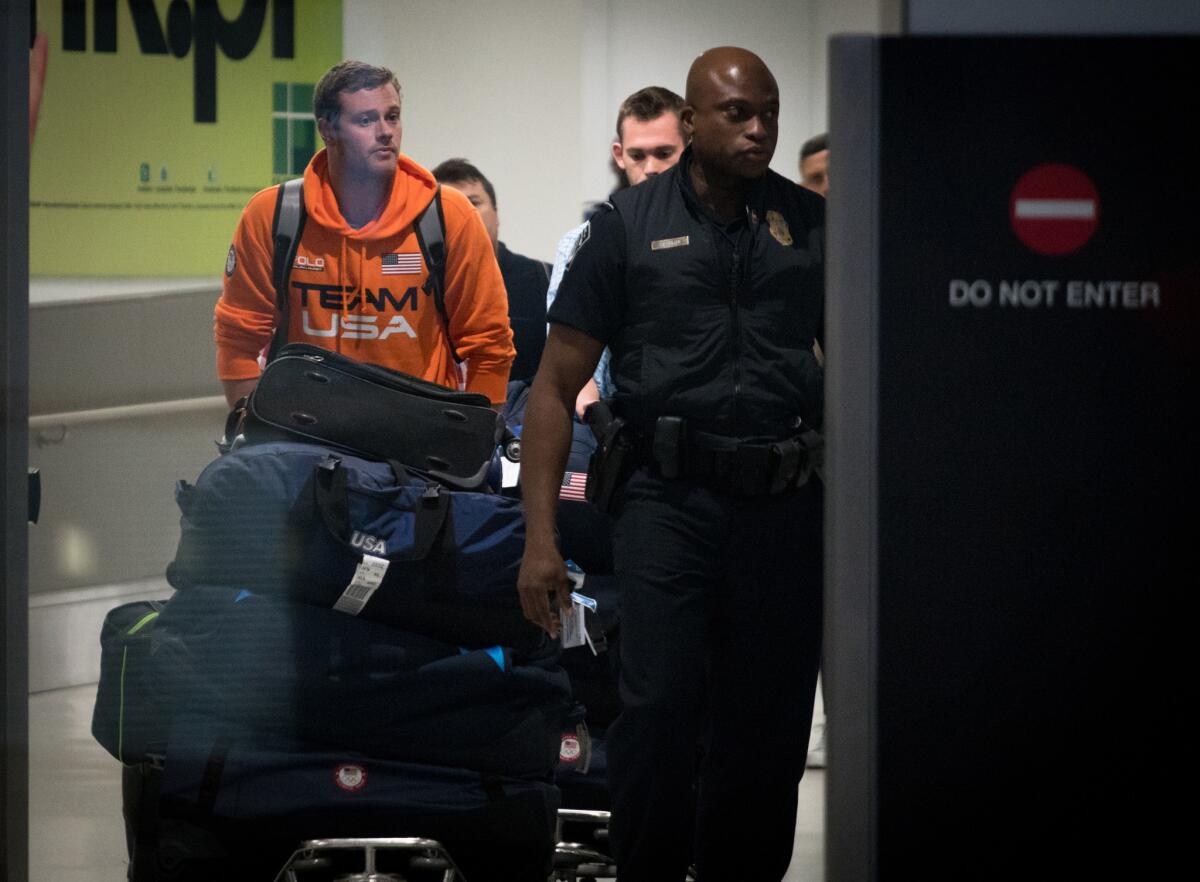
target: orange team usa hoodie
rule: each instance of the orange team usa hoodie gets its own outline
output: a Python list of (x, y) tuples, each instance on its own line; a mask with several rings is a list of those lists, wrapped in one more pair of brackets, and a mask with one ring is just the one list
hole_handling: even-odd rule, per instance
[[(451, 387), (459, 385), (455, 355), (467, 365), (466, 389), (486, 395), (494, 403), (502, 402), (514, 353), (504, 285), (489, 237), (472, 204), (452, 187), (441, 190), (446, 232), (445, 304), (450, 337), (431, 297), (423, 290), (428, 273), (412, 223), (435, 195), (437, 184), (431, 173), (401, 154), (389, 197), (380, 217), (358, 229), (351, 228), (342, 216), (329, 179), (326, 152), (319, 151), (304, 172), (304, 195), (307, 217), (289, 279), (289, 342), (306, 342)], [(250, 380), (260, 374), (259, 356), (269, 344), (280, 316), (271, 275), (273, 254), (272, 225), (278, 186), (258, 192), (242, 213), (227, 260), (223, 292), (214, 311), (218, 377), (222, 380)]]

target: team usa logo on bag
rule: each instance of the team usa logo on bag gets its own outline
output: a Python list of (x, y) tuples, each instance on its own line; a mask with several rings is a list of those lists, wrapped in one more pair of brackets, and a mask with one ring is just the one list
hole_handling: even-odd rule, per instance
[(367, 553), (381, 555), (387, 555), (386, 544), (382, 539), (357, 531), (353, 531), (351, 537), (351, 545), (362, 550)]
[(341, 789), (348, 792), (358, 792), (367, 784), (367, 772), (362, 766), (354, 764), (345, 764), (337, 767), (334, 776), (335, 783)]
[(577, 735), (573, 733), (564, 733), (562, 736), (560, 750), (560, 761), (566, 763), (573, 763), (579, 760), (582, 752), (581, 744)]

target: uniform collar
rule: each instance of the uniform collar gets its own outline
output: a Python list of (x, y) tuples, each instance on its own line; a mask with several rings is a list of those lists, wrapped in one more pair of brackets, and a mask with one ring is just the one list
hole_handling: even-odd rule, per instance
[[(726, 226), (723, 222), (712, 215), (696, 194), (690, 174), (690, 168), (693, 158), (692, 148), (690, 144), (684, 151), (676, 168), (680, 188), (686, 203), (695, 215), (719, 226)], [(764, 217), (768, 186), (767, 180), (770, 175), (769, 170), (759, 177), (750, 182), (745, 194), (745, 206), (752, 221)]]

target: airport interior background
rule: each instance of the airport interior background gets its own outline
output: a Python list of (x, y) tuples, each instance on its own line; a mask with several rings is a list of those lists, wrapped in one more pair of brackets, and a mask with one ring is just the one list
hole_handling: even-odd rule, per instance
[[(126, 862), (121, 813), (120, 765), (92, 739), (89, 727), (99, 668), (99, 632), (105, 612), (121, 603), (170, 596), (164, 572), (180, 536), (174, 482), (193, 478), (215, 457), (227, 410), (214, 374), (212, 319), (230, 234), (246, 198), (257, 189), (295, 174), (317, 144), (302, 99), (313, 78), (277, 84), (266, 28), (249, 61), (258, 80), (234, 77), (236, 63), (215, 48), (215, 123), (193, 123), (193, 83), (199, 50), (135, 58), (138, 44), (126, 4), (116, 4), (117, 53), (96, 54), (90, 35), (81, 47), (65, 50), (64, 9), (92, 9), (103, 4), (40, 1), (39, 25), (50, 37), (45, 93), (30, 163), (30, 262), (28, 328), (28, 463), (42, 474), (41, 518), (28, 531), (28, 879), (33, 882), (113, 882), (124, 877)], [(651, 83), (683, 92), (685, 71), (696, 54), (714, 45), (743, 45), (762, 56), (779, 81), (782, 109), (774, 170), (795, 181), (800, 144), (829, 127), (830, 36), (897, 34), (905, 4), (880, 0), (551, 0), (406, 2), (383, 0), (294, 0), (297, 53), (311, 51), (317, 73), (343, 56), (388, 65), (403, 87), (403, 151), (428, 168), (455, 155), (469, 158), (492, 179), (501, 218), (500, 237), (512, 250), (549, 262), (559, 237), (614, 186), (608, 160), (615, 109), (626, 94)], [(803, 781), (790, 882), (826, 878), (825, 771), (812, 769)], [(137, 211), (102, 204), (136, 202), (154, 186), (159, 202), (177, 201), (179, 210)], [(275, 103), (252, 113), (235, 103), (245, 94), (271, 92)], [(269, 156), (252, 164), (239, 155), (247, 142)], [(252, 137), (236, 130), (233, 119), (255, 129)], [(807, 733), (797, 733), (797, 751), (806, 750)], [(240, 3), (219, 4), (229, 18)], [(165, 22), (166, 2), (153, 4)]]
[[(180, 535), (174, 481), (193, 478), (214, 457), (226, 411), (213, 371), (212, 312), (238, 207), (209, 209), (203, 217), (206, 253), (179, 239), (202, 212), (120, 213), (94, 209), (80, 223), (93, 225), (83, 254), (55, 256), (63, 209), (48, 208), (57, 181), (96, 163), (113, 192), (134, 190), (142, 162), (149, 163), (153, 183), (189, 184), (215, 166), (217, 183), (232, 186), (218, 201), (237, 204), (280, 177), (270, 158), (259, 179), (237, 167), (246, 136), (235, 128), (242, 93), (269, 90), (275, 75), (258, 59), (259, 83), (233, 82), (234, 63), (217, 50), (217, 122), (225, 143), (194, 147), (191, 99), (193, 56), (137, 58), (142, 69), (116, 66), (138, 52), (131, 17), (117, 4), (117, 56), (63, 51), (60, 4), (41, 2), (40, 25), (51, 37), (45, 96), (31, 160), (30, 405), (29, 460), (44, 476), (41, 519), (29, 532), (30, 880), (123, 879), (125, 858), (120, 811), (119, 766), (92, 738), (88, 727), (99, 667), (99, 629), (105, 612), (121, 603), (171, 595), (163, 573)], [(795, 180), (800, 143), (826, 126), (826, 40), (835, 31), (879, 32), (881, 4), (867, 0), (745, 3), (522, 0), (511, 2), (296, 1), (297, 53), (318, 52), (317, 72), (343, 56), (391, 66), (403, 89), (403, 151), (428, 168), (451, 156), (466, 156), (488, 175), (496, 188), (502, 239), (513, 251), (550, 261), (560, 235), (578, 223), (586, 205), (604, 198), (614, 185), (608, 159), (616, 108), (626, 94), (655, 83), (682, 93), (691, 58), (712, 45), (745, 45), (762, 55), (780, 80), (784, 117), (774, 169)], [(822, 790), (818, 771), (807, 786), (800, 861), (820, 868)], [(64, 170), (72, 154), (51, 146), (77, 125), (80, 113), (95, 114), (88, 152), (115, 154)], [(89, 68), (124, 95), (96, 108), (97, 86), (67, 79)], [(254, 125), (254, 146), (271, 151), (271, 106)], [(173, 227), (150, 243), (142, 233), (147, 224)], [(131, 68), (170, 82), (128, 81)], [(269, 54), (269, 18), (255, 53)], [(160, 102), (168, 95), (184, 99), (167, 112)], [(123, 231), (99, 229), (110, 223), (128, 224)]]

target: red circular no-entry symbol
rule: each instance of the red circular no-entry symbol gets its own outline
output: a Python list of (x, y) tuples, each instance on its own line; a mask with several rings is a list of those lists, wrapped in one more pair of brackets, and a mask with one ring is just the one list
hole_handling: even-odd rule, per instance
[(1014, 187), (1010, 201), (1010, 220), (1014, 231), (1023, 243), (1036, 252), (1047, 255), (1064, 255), (1078, 250), (1091, 238), (1098, 226), (1100, 207), (1098, 191), (1092, 181), (1080, 169), (1064, 164), (1044, 164), (1035, 167), (1024, 174)]

